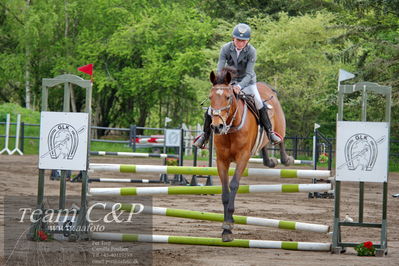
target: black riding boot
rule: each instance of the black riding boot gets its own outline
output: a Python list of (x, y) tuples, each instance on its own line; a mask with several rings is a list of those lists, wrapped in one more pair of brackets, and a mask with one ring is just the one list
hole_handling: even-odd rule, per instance
[(281, 142), (282, 141), (280, 137), (272, 130), (272, 125), (269, 117), (267, 112), (267, 108), (265, 104), (259, 111), (260, 118), (260, 122), (262, 126), (263, 126), (267, 133), (269, 140), (275, 145)]
[(207, 110), (204, 115), (204, 119), (203, 132), (201, 135), (196, 138), (193, 144), (195, 146), (201, 149), (204, 149), (209, 139), (211, 133), (211, 129), (210, 127), (212, 122), (212, 118), (211, 117), (208, 113), (208, 110)]

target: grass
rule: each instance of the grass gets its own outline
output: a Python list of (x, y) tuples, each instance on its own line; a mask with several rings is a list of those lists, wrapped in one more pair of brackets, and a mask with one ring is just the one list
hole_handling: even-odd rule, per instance
[[(21, 114), (21, 121), (32, 124), (39, 124), (40, 122), (40, 112), (36, 111), (33, 111), (22, 107), (16, 104), (9, 103), (5, 103), (0, 105), (0, 122), (5, 122), (6, 120), (6, 115), (9, 114), (11, 115), (11, 122), (15, 122), (17, 118), (17, 114)], [(5, 131), (0, 131), (2, 133)]]

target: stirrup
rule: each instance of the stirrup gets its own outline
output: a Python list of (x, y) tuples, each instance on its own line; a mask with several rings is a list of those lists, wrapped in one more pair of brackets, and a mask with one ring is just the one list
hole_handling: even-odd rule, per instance
[(193, 143), (193, 145), (200, 149), (205, 149), (206, 147), (207, 141), (208, 143), (208, 138), (205, 137), (205, 133), (201, 133), (200, 135), (196, 137)]
[(282, 138), (278, 133), (271, 131), (269, 135), (269, 138), (273, 145), (275, 145), (281, 143), (282, 139)]

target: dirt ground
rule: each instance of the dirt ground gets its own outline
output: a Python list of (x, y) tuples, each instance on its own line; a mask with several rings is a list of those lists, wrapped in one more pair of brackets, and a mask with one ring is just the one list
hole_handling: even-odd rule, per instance
[[(16, 156), (0, 155), (0, 245), (1, 251), (0, 264), (19, 265), (106, 265), (142, 265), (141, 261), (128, 256), (119, 259), (96, 261), (89, 257), (95, 251), (101, 255), (101, 250), (108, 250), (117, 245), (131, 255), (146, 246), (135, 243), (108, 243), (88, 241), (70, 242), (57, 240), (41, 242), (27, 241), (23, 235), (8, 234), (8, 220), (15, 224), (17, 217), (7, 217), (8, 209), (13, 207), (5, 204), (7, 198), (11, 196), (21, 197), (21, 201), (31, 195), (30, 202), (35, 207), (38, 174), (37, 165), (38, 156)], [(348, 248), (345, 254), (337, 255), (326, 252), (296, 251), (287, 250), (164, 244), (152, 244), (149, 255), (152, 265), (360, 265), (399, 265), (399, 198), (392, 198), (391, 194), (399, 193), (399, 173), (391, 173), (389, 177), (388, 220), (388, 255), (384, 257), (359, 257), (353, 248)], [(334, 199), (309, 199), (307, 193), (258, 193), (256, 194), (238, 194), (236, 202), (236, 214), (257, 217), (288, 220), (329, 225), (333, 223)], [(160, 216), (154, 216), (152, 221), (153, 225), (153, 234), (166, 235), (212, 237), (219, 237), (221, 232), (221, 224), (216, 222), (193, 220)], [(317, 242), (331, 242), (331, 234), (303, 232), (247, 225), (236, 225), (234, 229), (235, 238), (242, 239)], [(152, 197), (153, 206), (222, 213), (223, 208), (220, 195), (164, 195)], [(381, 206), (382, 186), (377, 184), (365, 184), (365, 222), (381, 222)], [(343, 218), (347, 214), (356, 221), (358, 210), (358, 183), (344, 183), (342, 187), (341, 213)], [(370, 229), (348, 228), (343, 231), (342, 237), (345, 242), (358, 242), (371, 241), (378, 244), (380, 239), (380, 230)], [(123, 163), (161, 165), (161, 159), (141, 159), (110, 157), (92, 157), (91, 161), (97, 163)], [(311, 183), (310, 179), (292, 179), (242, 177), (241, 184)], [(92, 178), (106, 177), (159, 179), (153, 175), (110, 173), (96, 173), (89, 173)], [(59, 182), (49, 180), (47, 172), (45, 192), (46, 196), (59, 195)], [(67, 183), (67, 197), (79, 196), (81, 187), (80, 183)], [(89, 187), (155, 186), (152, 184), (125, 184), (91, 183)], [(134, 197), (110, 197), (113, 201), (131, 202)], [(123, 228), (115, 227), (115, 232), (138, 233), (129, 230), (129, 225)], [(33, 249), (37, 262), (26, 254), (32, 254)], [(94, 249), (92, 245), (102, 245), (103, 249)], [(214, 184), (219, 184), (218, 177), (213, 177)], [(251, 167), (261, 167), (261, 165), (251, 165)], [(190, 165), (189, 161), (184, 165)], [(185, 177), (190, 180), (190, 176)]]

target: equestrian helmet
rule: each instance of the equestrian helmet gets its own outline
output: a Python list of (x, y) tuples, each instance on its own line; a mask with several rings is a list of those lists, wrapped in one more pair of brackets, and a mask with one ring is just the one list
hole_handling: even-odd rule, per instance
[(237, 39), (244, 40), (249, 40), (251, 36), (251, 29), (249, 25), (242, 23), (240, 23), (235, 26), (232, 33), (232, 36)]

